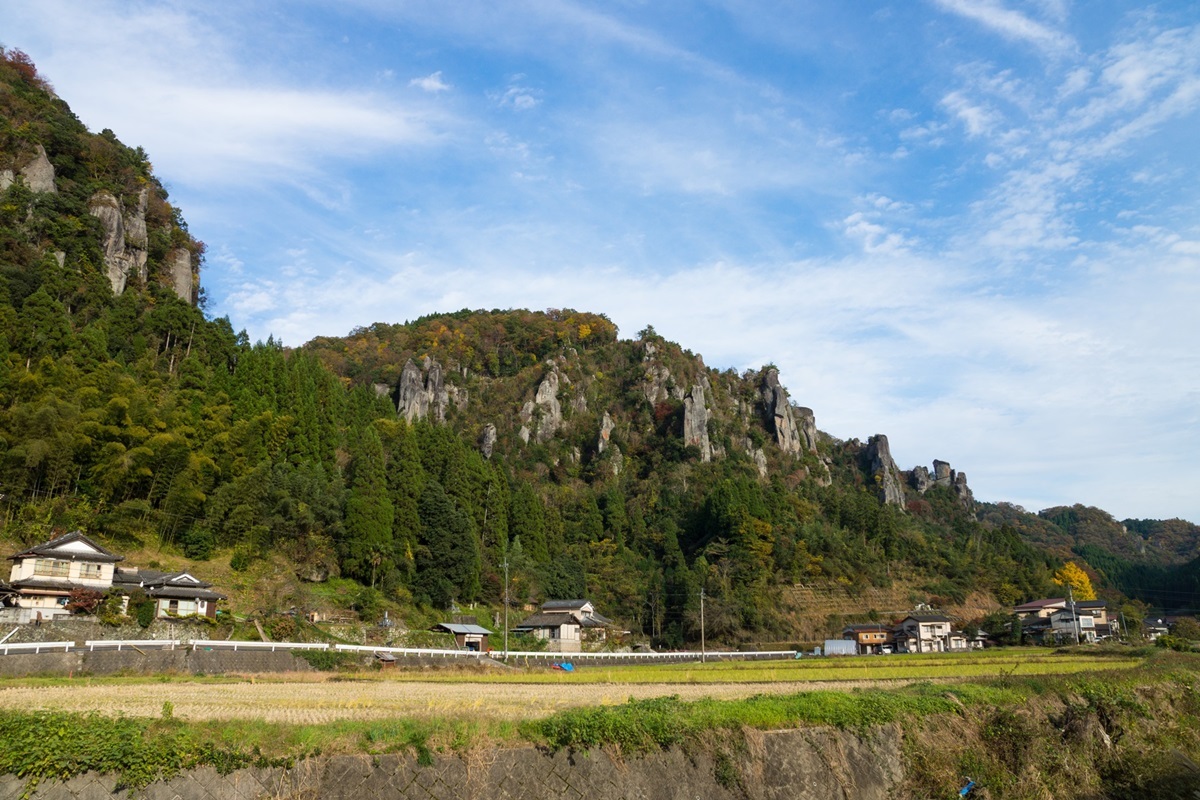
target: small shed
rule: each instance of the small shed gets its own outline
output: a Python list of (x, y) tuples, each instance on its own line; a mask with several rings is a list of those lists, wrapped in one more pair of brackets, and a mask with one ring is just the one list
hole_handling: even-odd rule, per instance
[(447, 623), (439, 623), (431, 627), (431, 631), (441, 633), (449, 633), (454, 636), (457, 647), (475, 652), (487, 652), (489, 648), (488, 641), (491, 631), (475, 624)]

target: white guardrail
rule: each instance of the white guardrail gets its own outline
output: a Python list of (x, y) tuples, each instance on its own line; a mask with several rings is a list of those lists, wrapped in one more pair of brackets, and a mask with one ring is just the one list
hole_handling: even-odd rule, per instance
[(18, 644), (8, 644), (0, 645), (0, 654), (6, 655), (10, 653), (16, 654), (21, 653), (33, 653), (50, 652), (60, 650), (64, 652), (69, 652), (75, 645), (74, 641), (68, 642), (42, 642)]
[[(539, 651), (501, 651), (482, 652), (462, 649), (413, 648), (303, 642), (266, 642), (215, 640), (193, 640), (189, 642), (178, 640), (89, 640), (82, 643), (89, 651), (135, 649), (175, 649), (181, 646), (194, 650), (261, 651), (327, 650), (415, 657), (468, 658), (517, 659), (525, 661), (567, 661), (578, 663), (615, 661), (668, 662), (734, 660), (770, 660), (795, 659), (797, 651), (710, 651), (703, 653), (696, 651), (645, 653), (585, 652), (566, 653)], [(76, 646), (76, 642), (41, 642), (18, 644), (0, 644), (0, 655), (59, 651), (68, 652)]]
[(240, 650), (275, 651), (302, 650), (329, 650), (329, 645), (325, 643), (273, 642), (236, 641), (226, 640), (193, 640), (190, 647), (193, 651), (201, 649), (226, 650), (236, 651)]
[(83, 645), (90, 651), (94, 651), (98, 649), (112, 649), (120, 651), (127, 648), (132, 649), (166, 649), (173, 650), (180, 645), (180, 640), (86, 640)]

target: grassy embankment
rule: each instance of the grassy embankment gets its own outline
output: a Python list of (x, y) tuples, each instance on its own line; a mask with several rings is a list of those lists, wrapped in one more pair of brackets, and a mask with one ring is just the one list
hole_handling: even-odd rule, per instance
[[(1075, 792), (1075, 788), (1124, 786), (1159, 797), (1173, 797), (1162, 775), (1173, 775), (1177, 783), (1189, 779), (1176, 752), (1196, 758), (1200, 748), (1200, 657), (1160, 652), (1089, 658), (1073, 654), (1054, 656), (1044, 651), (963, 659), (929, 659), (957, 665), (964, 675), (954, 684), (924, 682), (900, 688), (763, 694), (737, 700), (684, 701), (668, 696), (611, 706), (572, 708), (539, 720), (477, 718), (478, 707), (440, 717), (340, 721), (319, 725), (270, 724), (250, 719), (186, 720), (177, 718), (168, 700), (157, 718), (108, 717), (94, 713), (0, 711), (0, 770), (30, 777), (68, 776), (89, 770), (119, 772), (132, 787), (201, 763), (228, 769), (255, 763), (278, 763), (320, 753), (410, 751), (426, 762), (437, 752), (464, 752), (492, 744), (536, 743), (550, 748), (608, 746), (630, 754), (678, 744), (701, 743), (727, 755), (719, 763), (730, 765), (746, 731), (825, 725), (854, 729), (897, 722), (903, 726), (910, 764), (908, 783), (913, 796), (940, 796), (965, 773), (987, 782), (993, 797), (1099, 797)], [(631, 669), (631, 674), (684, 684), (708, 672), (768, 679), (765, 664), (715, 664)], [(851, 674), (868, 666), (845, 665), (773, 667), (792, 681), (799, 675)], [(564, 676), (584, 689), (605, 679), (606, 668)], [(974, 668), (1007, 665), (1000, 677), (972, 677)], [(886, 659), (867, 659), (883, 670), (904, 667)], [(475, 676), (432, 674), (434, 681)], [(113, 688), (140, 681), (111, 679)], [(514, 676), (539, 681), (544, 674)]]

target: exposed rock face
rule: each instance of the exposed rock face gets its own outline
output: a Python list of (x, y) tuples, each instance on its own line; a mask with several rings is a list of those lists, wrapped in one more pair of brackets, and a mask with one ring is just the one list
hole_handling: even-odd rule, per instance
[(904, 507), (905, 498), (898, 471), (890, 453), (889, 444), (886, 435), (878, 434), (869, 438), (862, 455), (868, 462), (878, 488), (880, 497), (884, 503)]
[(119, 295), (124, 292), (130, 275), (136, 273), (143, 281), (147, 280), (146, 265), (145, 190), (139, 195), (140, 203), (136, 211), (127, 215), (122, 213), (120, 202), (110, 192), (102, 191), (92, 196), (89, 202), (89, 212), (100, 221), (103, 234), (102, 247), (105, 266), (114, 294)]
[(973, 493), (970, 489), (967, 483), (967, 476), (962, 472), (957, 472), (953, 480), (953, 488), (960, 503), (969, 509), (973, 509), (974, 505)]
[(815, 449), (816, 437), (815, 417), (810, 409), (803, 409), (807, 414), (803, 429), (798, 425), (785, 388), (780, 384), (777, 370), (772, 368), (765, 371), (760, 391), (765, 421), (769, 429), (774, 433), (776, 442), (783, 452), (793, 455), (799, 455), (805, 450)]
[[(33, 158), (18, 170), (30, 190), (35, 193), (57, 193), (54, 169), (48, 158), (43, 146), (38, 144)], [(0, 171), (0, 192), (5, 190), (15, 182), (15, 176), (12, 170), (7, 170)]]
[(402, 370), (398, 392), (397, 411), (410, 423), (418, 419), (424, 419), (430, 416), (438, 422), (444, 422), (447, 406), (452, 402), (461, 410), (466, 404), (468, 398), (466, 392), (454, 386), (445, 384), (442, 365), (428, 356), (424, 361), (424, 375), (410, 358)]
[(480, 450), (485, 459), (490, 459), (493, 453), (495, 444), (497, 440), (497, 429), (494, 424), (489, 423), (484, 426), (480, 440)]
[(177, 248), (168, 255), (166, 267), (170, 278), (172, 287), (179, 298), (189, 303), (195, 303), (193, 273), (191, 252), (185, 248)]
[(536, 443), (544, 443), (552, 438), (562, 425), (563, 421), (561, 405), (557, 397), (560, 384), (560, 377), (556, 369), (551, 369), (538, 386), (534, 399), (525, 403), (520, 412), (523, 424), (520, 434), (524, 441), (528, 442), (531, 435)]
[(948, 462), (934, 459), (932, 477), (928, 469), (922, 466), (916, 467), (908, 473), (909, 484), (922, 495), (934, 486), (940, 486), (951, 489), (954, 493), (959, 503), (971, 510), (974, 505), (973, 493), (967, 484), (967, 478), (965, 474), (954, 470)]
[(374, 383), (373, 388), (377, 397), (387, 397), (391, 392), (391, 387), (384, 383)]
[(709, 462), (712, 458), (712, 450), (708, 434), (707, 426), (709, 415), (705, 400), (705, 391), (702, 385), (693, 385), (690, 395), (684, 398), (684, 409), (683, 434), (685, 445), (695, 445), (700, 451), (702, 462)]
[(815, 452), (817, 447), (818, 433), (815, 421), (815, 415), (812, 409), (805, 407), (793, 407), (796, 422), (799, 435), (805, 449), (811, 452)]
[(609, 446), (611, 434), (615, 428), (615, 424), (609, 414), (606, 410), (602, 418), (597, 446), (598, 453), (603, 454)]
[(765, 454), (762, 448), (755, 448), (750, 452), (760, 476), (763, 480), (768, 477), (768, 466)]
[(917, 492), (923, 495), (934, 484), (928, 469), (922, 466), (919, 466), (912, 469), (909, 474), (909, 483)]

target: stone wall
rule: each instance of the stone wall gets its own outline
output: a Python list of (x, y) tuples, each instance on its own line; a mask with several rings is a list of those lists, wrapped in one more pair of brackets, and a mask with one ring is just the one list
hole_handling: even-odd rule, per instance
[[(431, 766), (420, 766), (412, 755), (344, 756), (309, 759), (290, 769), (245, 769), (223, 776), (210, 768), (197, 769), (147, 787), (136, 795), (149, 800), (255, 800), (259, 798), (320, 798), (324, 800), (413, 800), (486, 798), (490, 800), (635, 800), (734, 800), (886, 800), (902, 779), (901, 736), (898, 726), (888, 726), (863, 735), (822, 728), (747, 734), (747, 742), (731, 759), (716, 759), (704, 748), (672, 749), (641, 757), (623, 758), (607, 751), (549, 754), (533, 748), (500, 749), (436, 758)], [(35, 788), (31, 800), (85, 800), (97, 797), (129, 797), (127, 790), (116, 791), (116, 776), (89, 774), (66, 782), (46, 781)], [(13, 776), (1, 776), (0, 798), (19, 796), (26, 782)]]

